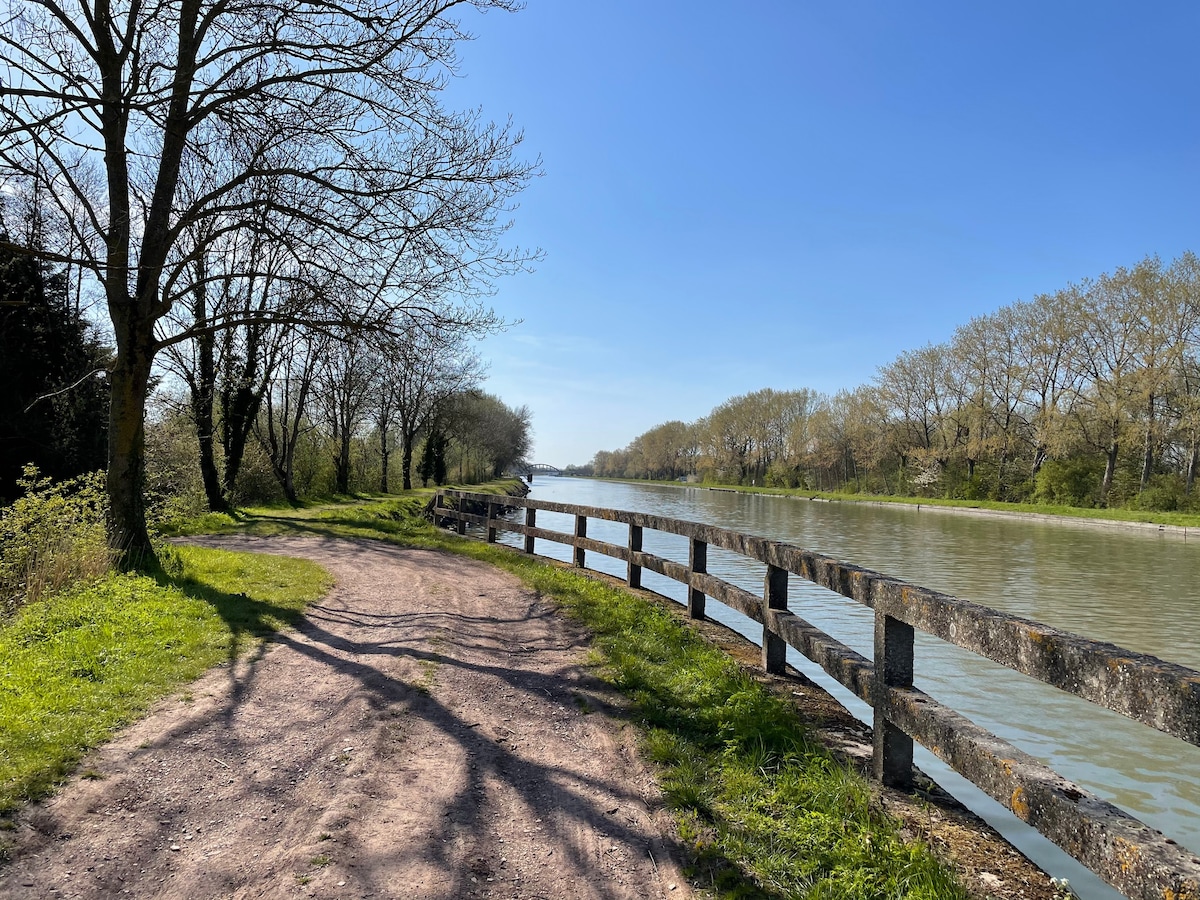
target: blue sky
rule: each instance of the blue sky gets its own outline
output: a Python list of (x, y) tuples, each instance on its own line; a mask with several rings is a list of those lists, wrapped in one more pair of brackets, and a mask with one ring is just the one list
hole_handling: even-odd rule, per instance
[(464, 16), (477, 39), (462, 49), (463, 71), (447, 98), (523, 128), (526, 153), (543, 159), (544, 174), (523, 193), (509, 241), (546, 252), (535, 273), (502, 281), (491, 303), (502, 316), (522, 322), (481, 346), (491, 364), (488, 389), (534, 411), (535, 460), (564, 466), (617, 447), (664, 420), (697, 418), (728, 397), (764, 387), (834, 391), (863, 383), (901, 351), (946, 339), (968, 318), (1157, 253), (1165, 259), (1200, 248), (1200, 4), (1186, 3), (1045, 2), (951, 3), (658, 0), (530, 0), (522, 13)]

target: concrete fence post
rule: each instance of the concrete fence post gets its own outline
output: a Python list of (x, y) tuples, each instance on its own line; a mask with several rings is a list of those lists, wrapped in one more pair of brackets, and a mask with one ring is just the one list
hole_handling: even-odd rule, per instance
[(914, 627), (875, 609), (874, 654), (875, 688), (873, 726), (874, 734), (873, 775), (887, 786), (905, 789), (912, 786), (913, 740), (887, 718), (887, 694), (890, 687), (911, 687), (913, 682), (914, 660)]
[(763, 667), (766, 672), (773, 674), (781, 674), (785, 671), (787, 645), (784, 639), (771, 631), (766, 609), (786, 610), (788, 599), (788, 571), (773, 565), (768, 565), (764, 587), (764, 626), (762, 644)]
[[(643, 543), (643, 526), (629, 524), (628, 549), (631, 554), (642, 551)], [(632, 555), (627, 567), (627, 585), (632, 588), (641, 588), (642, 567), (633, 563)]]
[[(525, 514), (525, 524), (527, 528), (534, 528), (536, 523), (536, 509), (530, 507), (526, 507)], [(524, 541), (524, 552), (531, 555), (534, 554), (535, 540), (534, 536), (526, 533)]]
[(500, 506), (493, 502), (489, 502), (487, 508), (487, 542), (491, 543), (495, 543), (497, 538), (497, 530), (495, 524), (496, 519), (499, 517)]
[[(578, 538), (584, 538), (587, 534), (587, 516), (577, 514), (575, 517), (575, 536)], [(577, 544), (574, 549), (574, 566), (581, 568), (585, 568), (585, 549)]]
[[(689, 576), (693, 574), (707, 574), (707, 542), (692, 538), (689, 542)], [(692, 586), (689, 577), (688, 594), (688, 614), (691, 619), (704, 619), (706, 595), (700, 590)]]

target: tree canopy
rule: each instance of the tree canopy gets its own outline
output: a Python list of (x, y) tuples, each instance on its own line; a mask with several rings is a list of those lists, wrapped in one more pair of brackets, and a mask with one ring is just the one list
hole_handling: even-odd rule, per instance
[[(516, 0), (305, 0), (281, 5), (267, 0), (99, 0), (95, 5), (0, 0), (0, 59), (6, 75), (0, 102), (0, 163), (5, 177), (36, 185), (66, 223), (65, 239), (42, 256), (89, 272), (101, 287), (117, 350), (108, 375), (111, 389), (108, 471), (113, 545), (132, 558), (152, 552), (145, 522), (145, 412), (153, 366), (163, 350), (218, 331), (259, 321), (286, 326), (390, 328), (397, 314), (473, 328), (494, 326), (494, 315), (477, 301), (495, 277), (522, 268), (529, 255), (499, 246), (511, 200), (536, 169), (514, 155), (521, 136), (509, 126), (443, 107), (440, 92), (457, 65), (456, 47), (467, 36), (454, 15), (460, 10), (514, 10)], [(234, 291), (229, 295), (253, 301), (217, 303), (218, 287), (266, 278), (277, 287), (270, 292)], [(204, 291), (214, 302), (196, 303)]]

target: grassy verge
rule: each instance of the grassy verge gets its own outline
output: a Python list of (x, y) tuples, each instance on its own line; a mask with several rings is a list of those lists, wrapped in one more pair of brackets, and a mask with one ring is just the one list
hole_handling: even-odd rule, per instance
[(986, 500), (965, 500), (815, 491), (808, 489), (700, 483), (686, 484), (674, 481), (655, 480), (599, 479), (632, 484), (658, 484), (680, 487), (725, 490), (745, 493), (847, 502), (883, 503), (987, 510), (1012, 513), (1031, 513), (1064, 518), (1117, 522), (1160, 524), (1191, 528), (1200, 528), (1200, 513), (1164, 512), (1129, 509), (1101, 509), (1031, 503), (1015, 503)]
[(145, 710), (150, 703), (222, 660), (231, 659), (263, 635), (297, 621), (303, 608), (326, 591), (330, 581), (323, 569), (307, 561), (180, 547), (157, 577), (114, 573), (90, 585), (32, 602), (0, 626), (0, 814), (10, 813), (27, 801), (46, 795), (75, 768), (84, 753)]
[(412, 494), (354, 504), (325, 505), (309, 510), (250, 510), (226, 526), (260, 534), (307, 534), (375, 538), (461, 554), (506, 569), (583, 621), (594, 635), (593, 658), (603, 675), (631, 700), (631, 713), (643, 731), (645, 752), (661, 767), (661, 784), (679, 822), (680, 834), (696, 855), (695, 877), (723, 898), (808, 898), (826, 900), (888, 900), (895, 898), (953, 900), (969, 896), (950, 871), (923, 846), (903, 842), (898, 824), (880, 808), (865, 780), (810, 741), (794, 710), (744, 673), (734, 661), (654, 603), (563, 568), (497, 546), (464, 539), (432, 527), (415, 516), (428, 495)]

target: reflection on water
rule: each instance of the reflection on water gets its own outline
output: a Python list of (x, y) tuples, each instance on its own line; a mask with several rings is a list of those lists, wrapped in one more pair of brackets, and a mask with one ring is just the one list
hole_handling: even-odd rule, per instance
[[(828, 503), (680, 487), (621, 484), (569, 478), (538, 478), (532, 497), (568, 503), (639, 511), (712, 524), (788, 542), (979, 603), (1200, 669), (1200, 631), (1194, 620), (1200, 576), (1200, 548), (1197, 543), (1140, 531), (1111, 531), (996, 517), (973, 517), (937, 509)], [(925, 635), (918, 635), (916, 685), (1103, 797), (1128, 810), (1196, 852), (1200, 851), (1200, 750)], [(917, 762), (1052, 873), (1067, 876), (1082, 897), (1119, 897), (925, 752)], [(789, 591), (791, 609), (870, 658), (872, 653), (872, 614), (861, 606), (792, 576)], [(711, 547), (709, 571), (746, 589), (761, 593), (764, 565)], [(869, 721), (870, 710), (793, 650), (788, 660), (835, 694), (855, 714)], [(688, 548), (685, 538), (646, 530), (644, 550), (686, 563)], [(629, 531), (625, 525), (589, 519), (588, 537), (624, 545)], [(762, 626), (710, 602), (708, 613), (757, 640)], [(651, 572), (643, 572), (643, 585), (684, 603), (684, 586)], [(574, 517), (541, 511), (538, 526), (571, 534)], [(587, 566), (623, 578), (626, 564), (589, 552)], [(568, 561), (570, 548), (538, 540), (537, 553)], [(500, 533), (503, 541), (519, 546), (520, 536)]]

